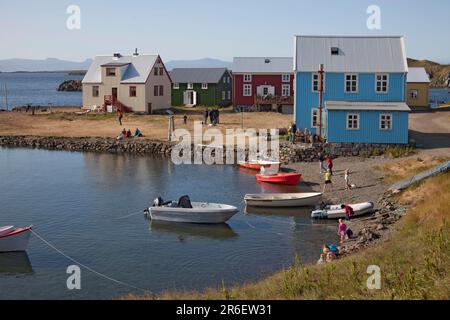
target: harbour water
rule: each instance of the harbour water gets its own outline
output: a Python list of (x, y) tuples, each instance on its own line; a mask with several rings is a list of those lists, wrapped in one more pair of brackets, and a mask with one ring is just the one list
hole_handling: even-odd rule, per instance
[(82, 92), (58, 92), (57, 89), (60, 84), (67, 80), (82, 80), (83, 76), (79, 75), (70, 75), (67, 73), (0, 73), (0, 109), (6, 109), (5, 92), (5, 83), (7, 88), (8, 108), (11, 109), (18, 106), (24, 106), (28, 104), (36, 106), (48, 106), (50, 102), (54, 106), (82, 106)]
[[(143, 293), (137, 287), (157, 293), (166, 290), (200, 289), (220, 286), (223, 281), (228, 286), (261, 278), (291, 264), (296, 254), (305, 262), (316, 262), (323, 243), (337, 243), (335, 222), (312, 222), (309, 217), (309, 210), (266, 211), (260, 209), (246, 215), (243, 200), (244, 193), (267, 192), (288, 192), (309, 191), (294, 187), (285, 187), (256, 183), (254, 176), (234, 166), (175, 166), (167, 159), (135, 156), (0, 148), (0, 225), (34, 226), (34, 231), (77, 262), (69, 260), (32, 235), (27, 254), (0, 254), (0, 299), (111, 299), (130, 293)], [(225, 203), (237, 206), (241, 211), (225, 225), (215, 226), (184, 225), (152, 222), (143, 216), (142, 209), (147, 206), (158, 196), (168, 199), (176, 199), (187, 193), (192, 200)], [(68, 290), (66, 283), (68, 266), (82, 264), (121, 283), (105, 278), (81, 266), (81, 290)]]

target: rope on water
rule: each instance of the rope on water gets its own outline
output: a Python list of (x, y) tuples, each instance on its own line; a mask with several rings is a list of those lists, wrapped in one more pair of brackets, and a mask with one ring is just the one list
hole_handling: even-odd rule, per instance
[(256, 230), (258, 230), (273, 234), (280, 236), (283, 236), (283, 234), (267, 230), (260, 228), (258, 228), (251, 224), (250, 223), (247, 218), (245, 221), (248, 226)]
[(82, 263), (71, 257), (63, 252), (57, 248), (52, 244), (46, 240), (41, 236), (33, 230), (30, 231), (39, 239), (48, 246), (69, 260), (80, 266), (97, 275), (103, 278), (113, 282), (117, 284), (131, 288), (137, 290), (149, 293), (151, 293), (150, 291), (121, 281), (101, 273)]
[(142, 214), (143, 216), (143, 211), (141, 210), (139, 211), (137, 211), (129, 214), (125, 216), (113, 219), (114, 220), (122, 220), (128, 218), (132, 216), (137, 216), (135, 215)]

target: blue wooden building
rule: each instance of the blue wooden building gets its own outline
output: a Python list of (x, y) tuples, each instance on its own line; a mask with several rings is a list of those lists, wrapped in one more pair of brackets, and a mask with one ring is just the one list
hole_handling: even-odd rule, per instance
[(298, 128), (307, 128), (313, 133), (319, 134), (319, 67), (323, 64), (324, 72), (322, 111), (322, 135), (329, 142), (370, 143), (385, 144), (408, 144), (408, 117), (410, 109), (406, 104), (406, 84), (408, 68), (403, 37), (350, 37), (316, 36), (296, 36), (294, 61), (295, 79), (295, 120)]

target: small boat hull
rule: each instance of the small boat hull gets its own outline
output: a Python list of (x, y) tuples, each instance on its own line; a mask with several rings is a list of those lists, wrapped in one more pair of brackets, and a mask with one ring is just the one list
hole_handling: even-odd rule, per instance
[(29, 239), (31, 234), (31, 227), (22, 228), (16, 229), (6, 234), (0, 235), (0, 252), (15, 252), (26, 251), (28, 246)]
[(221, 204), (198, 203), (194, 202), (192, 204), (193, 208), (189, 208), (167, 207), (163, 206), (159, 207), (152, 207), (148, 208), (151, 219), (157, 221), (164, 221), (188, 223), (211, 224), (218, 224), (226, 222), (238, 212), (237, 208), (232, 206)]
[(278, 170), (280, 164), (279, 162), (263, 161), (252, 161), (248, 162), (239, 162), (239, 166), (245, 168), (253, 170), (257, 170), (259, 171), (262, 167), (267, 168), (272, 168)]
[(280, 173), (276, 174), (257, 174), (256, 177), (257, 181), (279, 184), (288, 185), (297, 185), (301, 178), (301, 174), (295, 173)]
[[(341, 205), (334, 205), (330, 206), (326, 206), (324, 209), (314, 210), (311, 214), (312, 219), (341, 219), (346, 218), (345, 210), (341, 209)], [(354, 209), (354, 214), (352, 218), (366, 214), (372, 212), (374, 208), (374, 204), (371, 202), (365, 202), (367, 203), (352, 204), (348, 205)]]
[(247, 206), (252, 207), (311, 207), (317, 205), (321, 201), (322, 197), (322, 193), (304, 193), (284, 194), (247, 194), (244, 198)]

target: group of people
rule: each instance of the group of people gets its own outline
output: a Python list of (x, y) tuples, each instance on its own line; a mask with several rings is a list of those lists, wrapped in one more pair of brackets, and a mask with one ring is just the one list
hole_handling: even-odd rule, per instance
[(127, 130), (124, 128), (117, 138), (117, 140), (123, 140), (128, 138), (139, 137), (143, 137), (143, 135), (139, 128), (136, 128), (134, 135), (132, 135), (132, 133), (130, 129)]
[[(324, 244), (323, 247), (322, 252), (318, 261), (317, 264), (322, 264), (326, 262), (330, 262), (339, 258), (340, 254), (338, 246), (332, 245), (328, 245)], [(350, 238), (353, 236), (353, 232), (347, 225), (343, 219), (339, 219), (338, 231), (338, 235), (340, 238), (341, 244), (345, 240)], [(346, 216), (349, 220), (353, 214), (353, 209), (348, 205), (342, 205), (342, 209), (346, 209)]]
[(289, 142), (290, 140), (294, 145), (296, 142), (309, 143), (313, 143), (318, 141), (319, 139), (317, 135), (311, 133), (308, 128), (305, 128), (303, 132), (300, 127), (299, 129), (294, 122), (288, 129)]
[(218, 124), (219, 124), (220, 111), (218, 109), (208, 110), (206, 109), (204, 112), (204, 119), (203, 124), (206, 125), (208, 124), (208, 117), (210, 121), (210, 124), (214, 126)]
[[(323, 174), (325, 171), (324, 178), (325, 182), (324, 183), (323, 192), (324, 194), (327, 190), (332, 191), (333, 189), (332, 176), (333, 178), (333, 165), (334, 167), (332, 156), (330, 155), (326, 156), (321, 152), (319, 152), (318, 155), (319, 162), (320, 174)], [(346, 187), (346, 190), (349, 190), (353, 187), (350, 183), (350, 171), (351, 170), (347, 169), (344, 172), (344, 179)], [(326, 167), (325, 165), (326, 162)]]

